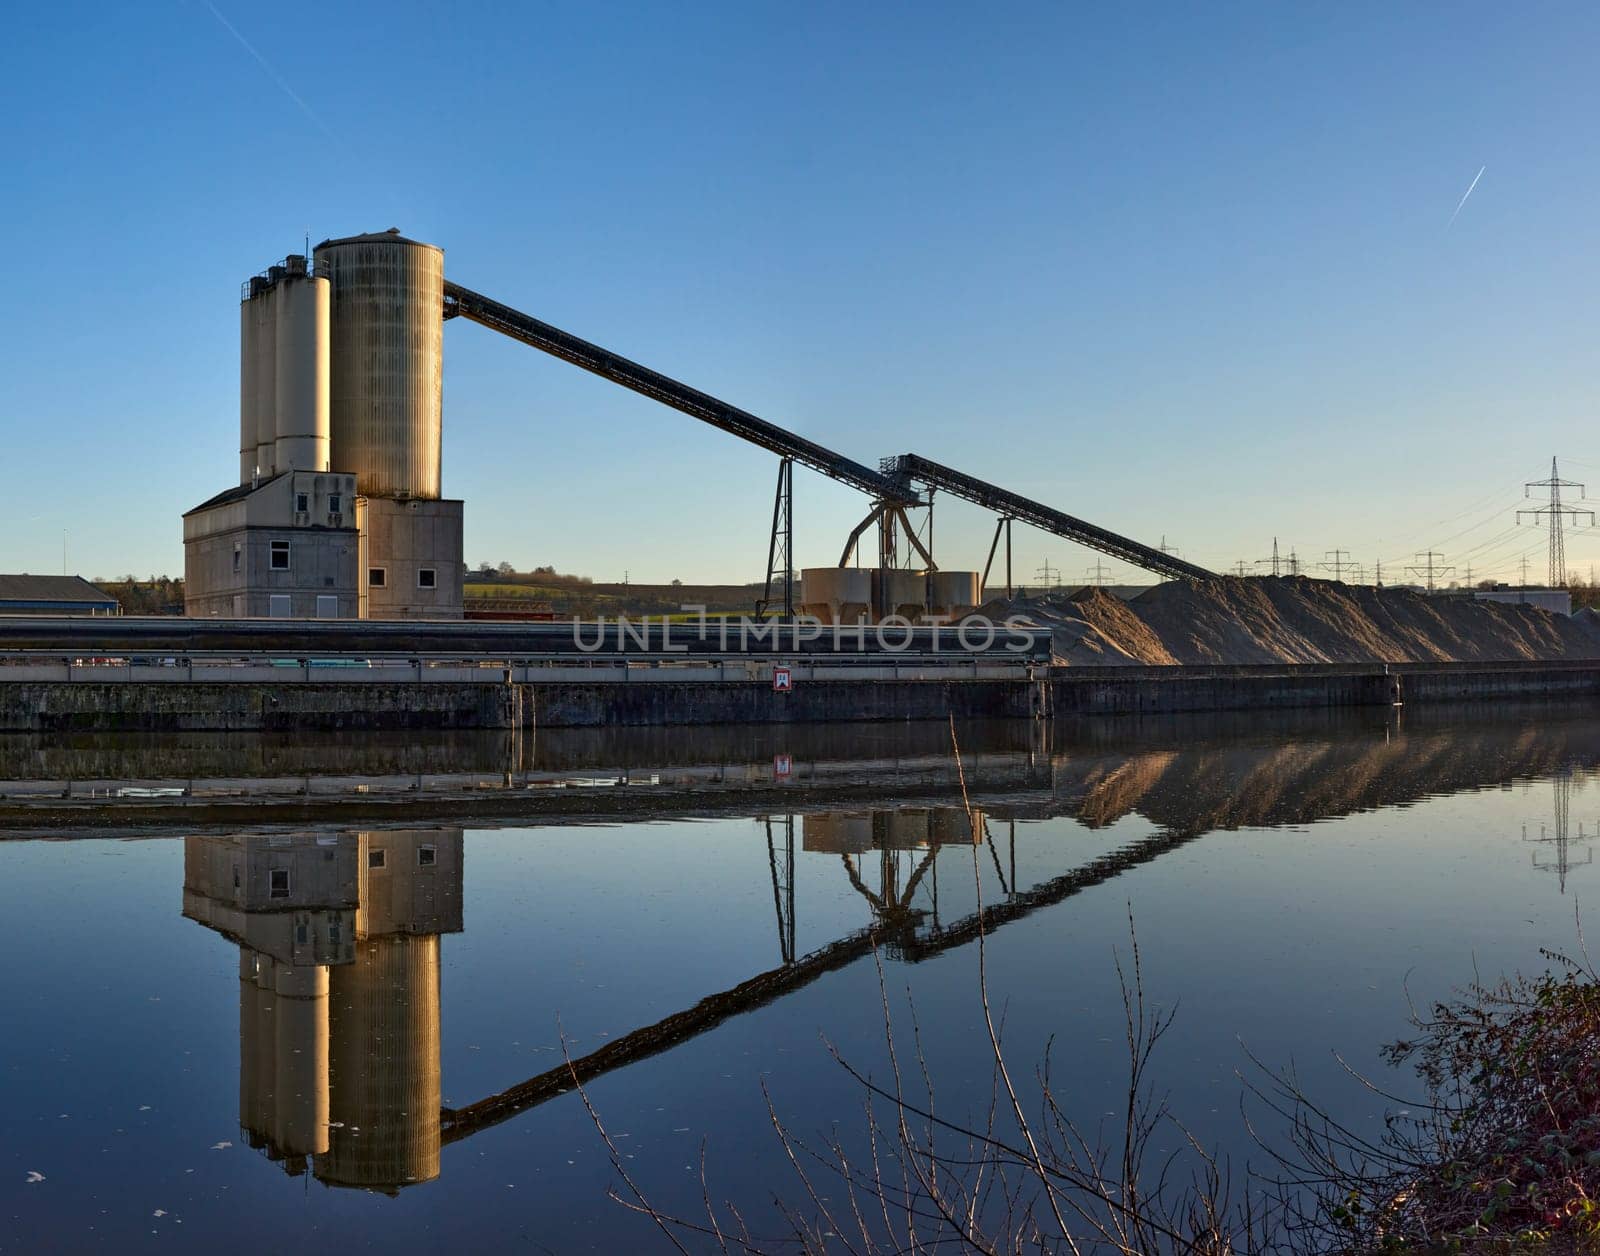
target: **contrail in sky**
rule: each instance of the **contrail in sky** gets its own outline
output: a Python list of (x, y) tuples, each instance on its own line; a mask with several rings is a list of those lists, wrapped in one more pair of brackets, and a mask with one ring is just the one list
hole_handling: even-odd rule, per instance
[(1461, 199), (1447, 224), (1447, 229), (1453, 224), (1467, 200), (1471, 195), (1486, 169), (1486, 165), (1479, 170)]
[(204, 0), (206, 6), (216, 19), (261, 66), (279, 87), (306, 115), (311, 121), (331, 139), (338, 141), (339, 137), (333, 131), (289, 85), (276, 70), (238, 30), (224, 16), (210, 0)]

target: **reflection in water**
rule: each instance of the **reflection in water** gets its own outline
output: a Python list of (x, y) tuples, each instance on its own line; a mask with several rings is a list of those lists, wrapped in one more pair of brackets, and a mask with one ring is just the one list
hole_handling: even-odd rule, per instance
[(1574, 861), (1570, 833), (1570, 801), (1572, 789), (1572, 775), (1570, 768), (1555, 777), (1552, 782), (1554, 792), (1552, 825), (1540, 823), (1537, 835), (1530, 835), (1528, 825), (1524, 824), (1522, 834), (1524, 840), (1552, 847), (1552, 854), (1542, 859), (1537, 849), (1532, 856), (1534, 866), (1556, 873), (1561, 893), (1565, 894), (1567, 877), (1574, 867), (1592, 863), (1593, 853), (1580, 821), (1578, 839), (1583, 857)]
[[(1537, 864), (1555, 869), (1563, 892), (1577, 841), (1588, 856), (1583, 826), (1569, 838), (1570, 795), (1596, 762), (1596, 736), (1587, 718), (1534, 727), (1486, 724), (1401, 732), (1390, 725), (1284, 741), (1239, 736), (1195, 742), (1178, 729), (1151, 745), (1083, 744), (1040, 758), (1030, 752), (1020, 773), (1003, 750), (968, 776), (988, 793), (970, 813), (952, 788), (945, 804), (791, 812), (763, 817), (777, 937), (776, 965), (679, 1011), (610, 1039), (596, 1050), (456, 1109), (441, 1107), (440, 936), (463, 929), (462, 830), (197, 836), (185, 839), (184, 914), (238, 943), (240, 954), (240, 1123), (249, 1142), (292, 1174), (310, 1173), (327, 1184), (389, 1192), (439, 1176), (441, 1148), (528, 1110), (584, 1082), (662, 1052), (879, 951), (914, 965), (1132, 871), (1215, 831), (1291, 825), (1541, 776), (1554, 780), (1554, 823), (1527, 834)], [(865, 926), (799, 954), (796, 883), (841, 877), (868, 908)], [(1095, 853), (1068, 842), (1034, 850), (1018, 884), (1017, 823), (1065, 815), (1096, 831), (1134, 814), (1148, 823)], [(996, 892), (975, 899), (973, 857)]]
[(389, 1190), (438, 1177), (440, 1139), (440, 935), (463, 930), (461, 829), (333, 834), (192, 836), (185, 839), (183, 914), (237, 942), (240, 956), (240, 1124), (248, 1141), (294, 1176), (308, 1170), (329, 1185)]

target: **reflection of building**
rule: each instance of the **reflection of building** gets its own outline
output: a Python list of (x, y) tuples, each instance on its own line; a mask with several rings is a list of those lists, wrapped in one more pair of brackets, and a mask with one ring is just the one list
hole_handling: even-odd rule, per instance
[(184, 914), (240, 944), (240, 1122), (248, 1141), (296, 1176), (309, 1169), (324, 1183), (389, 1191), (439, 1175), (440, 1051), (440, 934), (461, 931), (463, 839), (460, 829), (370, 833), (198, 836), (185, 839)]
[(873, 850), (921, 850), (949, 844), (975, 844), (983, 830), (983, 813), (975, 809), (969, 822), (968, 812), (959, 807), (908, 807), (895, 810), (807, 814), (803, 818), (803, 849), (809, 852), (833, 854), (855, 854)]

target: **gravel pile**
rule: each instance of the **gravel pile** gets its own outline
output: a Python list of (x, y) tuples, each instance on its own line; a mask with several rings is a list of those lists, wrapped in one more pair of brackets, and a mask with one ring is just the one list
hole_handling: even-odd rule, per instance
[(1600, 658), (1600, 617), (1590, 610), (1567, 618), (1528, 606), (1422, 594), (1402, 589), (1375, 589), (1301, 577), (1223, 578), (1161, 584), (1127, 603), (1096, 589), (1068, 598), (1017, 599), (992, 603), (981, 612), (998, 620), (1014, 614), (1052, 629), (1058, 661), (1071, 665), (1124, 665), (1493, 661)]

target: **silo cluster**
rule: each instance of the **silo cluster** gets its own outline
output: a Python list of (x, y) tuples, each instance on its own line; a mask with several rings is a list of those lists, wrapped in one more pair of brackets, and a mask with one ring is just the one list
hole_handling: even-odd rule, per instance
[(291, 470), (325, 472), (330, 469), (330, 284), (324, 276), (311, 273), (304, 256), (291, 256), (248, 281), (241, 309), (240, 479), (243, 484)]
[(461, 618), (463, 614), (463, 503), (441, 497), (444, 286), (443, 251), (392, 230), (322, 241), (309, 255), (292, 255), (245, 282), (240, 309), (239, 483), (184, 514), (186, 613), (195, 616), (246, 618)]
[(974, 611), (982, 602), (981, 575), (974, 571), (912, 570), (872, 568), (828, 567), (802, 569), (798, 608), (801, 613), (832, 625), (870, 624), (894, 616), (917, 622), (958, 619)]

